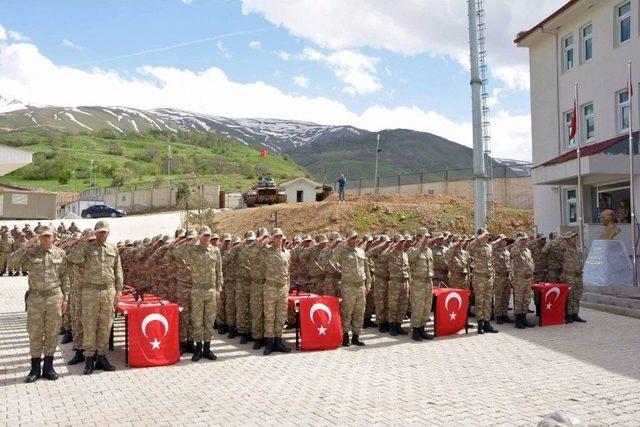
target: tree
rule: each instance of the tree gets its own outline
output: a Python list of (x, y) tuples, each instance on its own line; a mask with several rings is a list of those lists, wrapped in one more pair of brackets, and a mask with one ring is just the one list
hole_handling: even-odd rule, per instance
[(58, 183), (62, 185), (68, 184), (72, 174), (70, 170), (68, 169), (64, 169), (59, 172), (58, 177)]
[(117, 155), (119, 156), (123, 154), (124, 150), (124, 149), (121, 143), (113, 142), (109, 144), (108, 149), (108, 153), (112, 155)]
[(111, 185), (115, 187), (120, 187), (124, 185), (132, 179), (133, 173), (130, 169), (125, 168), (121, 168), (113, 171), (111, 175), (112, 179)]

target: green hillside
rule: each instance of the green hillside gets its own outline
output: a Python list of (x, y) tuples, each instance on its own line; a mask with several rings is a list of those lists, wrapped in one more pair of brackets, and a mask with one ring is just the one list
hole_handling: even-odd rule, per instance
[(33, 163), (10, 174), (0, 178), (1, 183), (58, 191), (80, 191), (91, 186), (93, 160), (93, 175), (97, 186), (126, 186), (167, 178), (169, 144), (172, 150), (171, 173), (173, 178), (194, 174), (199, 178), (219, 184), (226, 192), (244, 190), (262, 174), (269, 172), (277, 182), (299, 176), (309, 176), (307, 171), (285, 156), (269, 155), (263, 158), (259, 158), (259, 150), (231, 139), (211, 133), (150, 131), (142, 134), (122, 136), (110, 131), (99, 131), (94, 133), (77, 135), (25, 132), (15, 132), (0, 134), (0, 144), (35, 152)]

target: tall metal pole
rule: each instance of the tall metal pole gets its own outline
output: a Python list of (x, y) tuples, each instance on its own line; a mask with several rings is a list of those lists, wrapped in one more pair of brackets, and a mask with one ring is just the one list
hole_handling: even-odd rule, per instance
[(378, 164), (380, 148), (380, 134), (377, 134), (376, 158), (375, 162), (375, 166), (374, 187), (374, 193), (377, 194), (378, 192)]
[(583, 198), (582, 191), (581, 156), (581, 122), (580, 107), (578, 99), (578, 82), (575, 85), (575, 115), (576, 131), (574, 136), (577, 146), (576, 152), (578, 173), (577, 180), (578, 192), (578, 208), (579, 240), (580, 248), (584, 253), (585, 247), (584, 247), (583, 224)]
[(628, 85), (629, 107), (629, 124), (628, 143), (629, 155), (630, 204), (631, 226), (632, 265), (633, 271), (633, 286), (638, 286), (637, 277), (637, 258), (636, 235), (635, 197), (634, 172), (633, 129), (633, 91), (632, 68), (632, 62), (628, 60)]
[(476, 0), (467, 0), (468, 6), (469, 35), (470, 51), (470, 63), (471, 77), (470, 82), (472, 93), (472, 114), (473, 136), (473, 161), (474, 183), (474, 223), (476, 229), (485, 227), (486, 221), (486, 172), (484, 163), (484, 150), (482, 134), (481, 87), (482, 89), (482, 80), (480, 76), (478, 48), (477, 23), (477, 15)]

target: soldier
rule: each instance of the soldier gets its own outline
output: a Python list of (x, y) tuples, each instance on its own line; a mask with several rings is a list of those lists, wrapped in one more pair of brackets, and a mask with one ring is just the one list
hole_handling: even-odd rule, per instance
[(444, 238), (443, 234), (438, 232), (439, 233), (435, 233), (431, 241), (430, 248), (432, 252), (434, 260), (434, 276), (433, 281), (438, 287), (441, 283), (448, 284), (448, 267), (446, 263), (445, 256), (447, 249), (444, 245)]
[(410, 289), (412, 339), (416, 341), (429, 340), (433, 339), (433, 335), (427, 333), (425, 329), (430, 315), (433, 296), (433, 267), (434, 263), (432, 251), (428, 246), (428, 242), (430, 235), (425, 227), (417, 232), (418, 240), (415, 246), (408, 251), (408, 257), (411, 281)]
[(363, 324), (365, 307), (365, 298), (370, 289), (371, 280), (368, 263), (365, 251), (357, 246), (358, 235), (353, 229), (347, 232), (346, 244), (337, 248), (334, 258), (342, 276), (342, 295), (341, 312), (343, 332), (343, 346), (349, 347), (349, 330), (352, 334), (351, 344), (362, 346), (366, 344), (359, 339)]
[(374, 260), (374, 274), (375, 280), (373, 286), (375, 314), (379, 332), (384, 333), (389, 332), (390, 328), (388, 314), (388, 287), (389, 275), (388, 264), (386, 258), (390, 249), (391, 242), (388, 236), (383, 235), (378, 239), (382, 242), (376, 247), (371, 249), (368, 255)]
[(250, 275), (251, 279), (250, 296), (251, 334), (254, 341), (253, 349), (260, 349), (264, 344), (264, 316), (263, 301), (265, 276), (264, 253), (265, 247), (269, 238), (268, 230), (262, 227), (257, 230), (256, 239), (248, 249), (251, 264)]
[(35, 228), (34, 227), (34, 232), (37, 234), (39, 234), (39, 232), (43, 226), (39, 220), (38, 222)]
[(321, 289), (321, 294), (324, 295), (340, 297), (340, 275), (335, 266), (333, 259), (336, 249), (343, 241), (342, 238), (338, 232), (333, 232), (330, 236), (330, 242), (320, 253), (318, 257), (318, 262), (326, 273)]
[(176, 254), (181, 257), (190, 269), (192, 278), (191, 295), (191, 320), (193, 337), (196, 345), (191, 361), (197, 362), (203, 357), (210, 360), (216, 360), (217, 356), (212, 352), (210, 347), (213, 334), (213, 327), (216, 316), (217, 304), (219, 293), (223, 287), (222, 262), (218, 248), (210, 245), (212, 234), (208, 226), (204, 226), (200, 229), (198, 243), (194, 245), (184, 245), (177, 249)]
[(534, 270), (533, 274), (535, 283), (541, 283), (546, 281), (547, 277), (547, 261), (546, 257), (543, 253), (543, 250), (546, 245), (546, 236), (540, 234), (536, 234), (536, 239), (529, 243), (528, 247), (531, 253), (534, 263)]
[[(241, 247), (240, 245), (241, 241), (237, 236), (233, 236), (231, 240), (231, 246), (223, 255), (223, 276), (225, 283), (225, 290), (226, 294), (225, 303), (225, 309), (227, 317), (228, 328), (229, 328), (228, 338), (232, 339), (240, 335), (236, 325), (237, 318), (236, 305), (236, 295), (237, 283), (236, 278), (238, 254)], [(228, 277), (224, 274), (229, 274), (229, 277)]]
[(527, 246), (528, 238), (524, 232), (517, 233), (515, 245), (512, 247), (510, 256), (511, 268), (513, 279), (514, 311), (516, 320), (515, 327), (519, 329), (523, 329), (527, 327), (534, 327), (535, 325), (528, 322), (526, 318), (531, 299), (531, 285), (533, 280), (534, 262), (530, 251)]
[(26, 238), (29, 239), (33, 238), (35, 235), (35, 234), (31, 228), (29, 223), (26, 223), (24, 227), (22, 228), (22, 232), (24, 233)]
[[(57, 334), (61, 320), (61, 313), (67, 309), (68, 302), (69, 282), (67, 274), (67, 263), (66, 256), (63, 250), (53, 245), (54, 236), (54, 230), (48, 227), (42, 227), (38, 239), (34, 238), (11, 255), (11, 264), (27, 265), (31, 273), (28, 280), (29, 288), (27, 311), (27, 330), (29, 337), (29, 341), (31, 361), (31, 369), (24, 381), (28, 383), (36, 381), (41, 375), (50, 380), (57, 380), (58, 376), (53, 367), (53, 358), (57, 345)], [(41, 371), (40, 363), (44, 352), (44, 364)]]
[[(15, 240), (11, 236), (6, 229), (3, 229), (1, 233), (0, 248), (0, 276), (4, 275), (7, 271), (7, 262), (9, 257), (17, 248)], [(12, 265), (8, 270), (8, 276), (13, 276)]]
[(282, 341), (282, 334), (287, 315), (289, 284), (290, 252), (283, 247), (284, 236), (281, 229), (275, 228), (272, 232), (272, 242), (270, 246), (264, 248), (261, 253), (264, 258), (264, 274), (265, 280), (263, 297), (264, 307), (264, 332), (265, 346), (264, 355), (268, 355), (275, 351), (286, 353), (292, 352)]
[(19, 228), (18, 227), (15, 223), (10, 233), (13, 238), (16, 239), (17, 239), (18, 235), (20, 232)]
[(324, 282), (325, 276), (325, 272), (319, 262), (319, 256), (321, 251), (327, 246), (328, 242), (326, 235), (322, 234), (316, 235), (316, 243), (303, 250), (300, 255), (300, 259), (305, 267), (307, 273), (309, 284), (309, 292), (314, 293), (321, 294), (322, 290), (321, 286)]
[[(232, 248), (231, 237), (230, 233), (224, 233), (222, 237), (222, 244), (219, 249), (221, 254), (223, 268), (222, 272), (224, 280), (223, 284), (223, 288), (220, 295), (220, 302), (218, 306), (218, 314), (217, 319), (218, 329), (218, 333), (223, 335), (229, 333), (231, 323), (235, 325), (235, 310), (233, 310), (233, 321), (230, 320), (230, 315), (227, 311), (227, 298), (232, 298), (235, 302), (235, 289), (231, 290), (230, 287), (236, 284), (231, 285), (231, 280), (235, 280), (235, 275), (230, 272), (234, 269), (229, 267), (229, 261), (228, 257)], [(230, 296), (230, 292), (234, 292), (232, 296)]]
[(476, 317), (478, 321), (478, 334), (484, 334), (485, 332), (494, 333), (498, 332), (490, 323), (494, 276), (492, 247), (488, 242), (489, 236), (487, 231), (481, 228), (477, 232), (476, 239), (468, 245), (470, 255), (472, 259), (473, 283), (475, 297)]
[(495, 307), (495, 316), (498, 324), (509, 323), (513, 323), (508, 314), (509, 301), (511, 297), (511, 290), (512, 286), (510, 278), (512, 272), (511, 267), (510, 253), (507, 247), (507, 239), (504, 234), (500, 234), (496, 240), (492, 243), (493, 261), (493, 265), (495, 274), (494, 283)]
[(74, 233), (81, 232), (75, 223), (76, 222), (71, 222), (69, 229), (68, 228), (69, 233)]
[(312, 241), (311, 237), (308, 235), (303, 235), (301, 238), (301, 242), (291, 250), (291, 258), (290, 262), (291, 276), (291, 290), (295, 290), (299, 291), (308, 292), (308, 287), (307, 272), (304, 264), (300, 257), (303, 250), (307, 248), (311, 245)]
[(394, 235), (394, 244), (390, 250), (386, 253), (385, 258), (389, 274), (389, 280), (387, 293), (389, 330), (390, 335), (395, 336), (409, 334), (401, 326), (403, 320), (407, 312), (409, 287), (409, 269), (408, 258), (405, 249), (405, 238), (400, 234)]
[(254, 231), (247, 231), (244, 236), (244, 241), (238, 250), (237, 257), (236, 282), (236, 325), (241, 337), (240, 344), (245, 344), (250, 340), (251, 334), (250, 312), (249, 309), (250, 304), (251, 276), (252, 261), (251, 261), (249, 249), (256, 239)]
[(451, 241), (451, 246), (447, 251), (445, 255), (445, 259), (448, 269), (449, 286), (452, 288), (468, 290), (470, 288), (469, 277), (469, 255), (463, 248), (465, 241), (460, 235), (453, 235)]
[(562, 272), (564, 249), (566, 245), (564, 237), (556, 237), (548, 242), (542, 250), (542, 255), (546, 258), (548, 270), (547, 271), (547, 280), (551, 283), (556, 283), (560, 281), (560, 275)]
[(191, 298), (192, 276), (190, 269), (179, 253), (182, 246), (193, 245), (197, 236), (195, 230), (191, 229), (185, 232), (184, 239), (178, 239), (174, 247), (166, 255), (167, 260), (174, 266), (175, 272), (174, 290), (175, 300), (183, 309), (180, 313), (180, 329), (179, 333), (181, 345), (181, 354), (186, 353), (194, 353), (194, 349), (191, 320)]
[(66, 234), (67, 230), (66, 227), (63, 222), (61, 222), (57, 229), (57, 231), (60, 235), (65, 234)]
[[(69, 261), (77, 264), (84, 263), (84, 275), (82, 281), (81, 303), (82, 308), (83, 342), (85, 361), (84, 375), (90, 375), (94, 370), (101, 369), (107, 371), (114, 371), (115, 367), (108, 362), (106, 355), (114, 314), (114, 308), (117, 298), (121, 294), (123, 285), (123, 277), (119, 254), (115, 245), (106, 241), (109, 234), (109, 225), (104, 221), (98, 221), (94, 228), (96, 241), (74, 248), (69, 257)], [(88, 236), (82, 237), (88, 242)]]
[(571, 287), (567, 304), (566, 322), (571, 323), (576, 322), (583, 323), (587, 322), (579, 316), (579, 305), (583, 291), (583, 259), (582, 252), (577, 245), (577, 232), (569, 232), (564, 236), (566, 243), (564, 246), (563, 262), (562, 266), (561, 281), (570, 285)]

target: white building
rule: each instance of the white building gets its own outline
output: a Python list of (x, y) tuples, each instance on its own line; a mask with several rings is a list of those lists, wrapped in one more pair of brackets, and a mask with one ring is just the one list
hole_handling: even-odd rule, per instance
[[(629, 109), (628, 78), (628, 61), (632, 61), (634, 69), (633, 86), (633, 127), (638, 130), (640, 105), (638, 101), (640, 69), (640, 0), (571, 0), (551, 15), (527, 31), (519, 33), (515, 41), (519, 47), (529, 48), (531, 88), (531, 100), (534, 202), (535, 223), (539, 231), (545, 233), (578, 224), (576, 143), (568, 138), (575, 95), (575, 83), (579, 85), (579, 127), (578, 136), (581, 141), (581, 163), (585, 246), (589, 249), (591, 241), (598, 236), (602, 227), (597, 224), (600, 202), (607, 203), (616, 211), (622, 199), (628, 202), (630, 195), (628, 145)], [(631, 224), (621, 223), (622, 232), (620, 237), (631, 251)], [(637, 201), (640, 197), (640, 182), (637, 173), (634, 177)], [(640, 164), (635, 160), (635, 172), (640, 171)], [(635, 150), (636, 155), (638, 135), (636, 131)]]
[(303, 202), (316, 201), (316, 189), (322, 189), (322, 184), (304, 177), (299, 177), (279, 184), (279, 188), (287, 193), (287, 203)]

